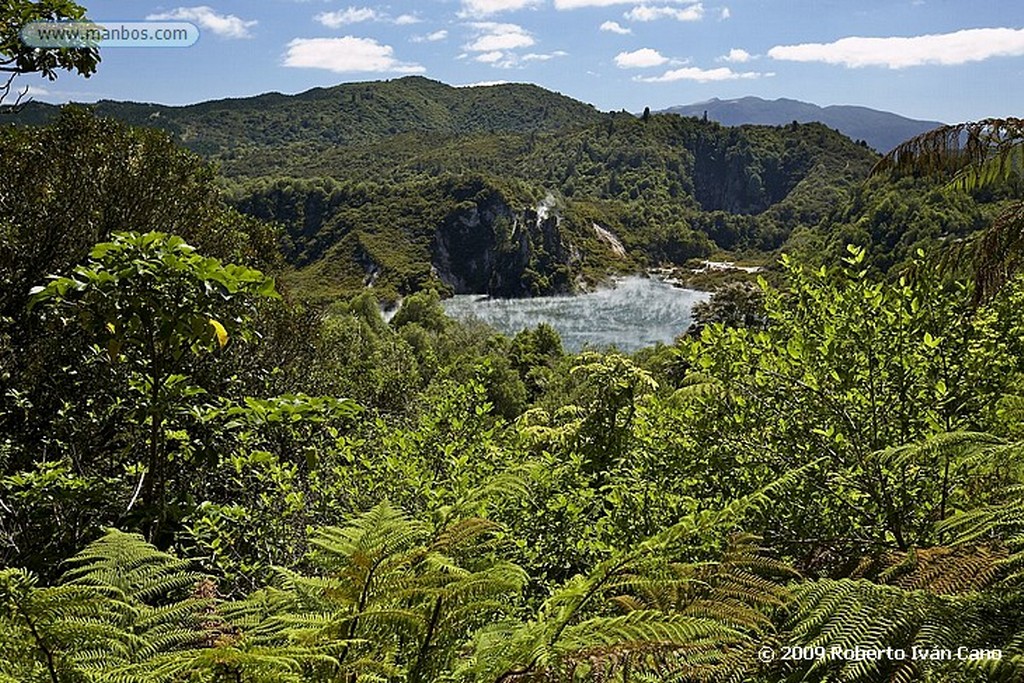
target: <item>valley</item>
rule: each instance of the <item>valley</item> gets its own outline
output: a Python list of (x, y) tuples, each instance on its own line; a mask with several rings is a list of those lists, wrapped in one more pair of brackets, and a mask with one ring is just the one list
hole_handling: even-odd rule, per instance
[[(175, 108), (112, 102), (98, 102), (94, 113), (133, 124), (158, 127), (219, 165), (230, 202), (244, 213), (285, 227), (285, 256), (295, 269), (288, 281), (316, 298), (354, 292), (370, 282), (389, 300), (429, 286), (447, 292), (515, 297), (573, 293), (591, 288), (608, 276), (705, 257), (715, 252), (755, 252), (768, 256), (800, 228), (813, 228), (865, 179), (876, 155), (820, 124), (739, 129), (673, 115), (656, 115), (645, 119), (623, 113), (603, 113), (570, 98), (522, 84), (455, 88), (416, 76), (384, 82), (347, 85), (290, 96), (271, 95)], [(16, 117), (26, 123), (46, 120), (56, 113), (44, 105), (29, 105)], [(538, 220), (540, 206), (548, 206), (545, 220)]]

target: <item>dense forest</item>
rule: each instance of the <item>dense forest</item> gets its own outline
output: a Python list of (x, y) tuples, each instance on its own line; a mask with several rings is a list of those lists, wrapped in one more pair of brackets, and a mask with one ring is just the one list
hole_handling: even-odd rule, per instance
[[(1024, 679), (1024, 344), (1019, 163), (1024, 127), (1017, 119), (959, 126), (908, 143), (876, 165), (877, 156), (818, 124), (733, 130), (681, 117), (572, 114), (509, 119), (479, 104), (433, 108), (438, 117), (477, 115), (486, 134), (421, 131), (422, 113), (378, 119), (397, 135), (353, 142), (322, 177), (286, 144), (254, 178), (230, 170), (231, 142), (217, 148), (221, 167), (182, 145), (185, 135), (69, 107), (40, 125), (0, 124), (0, 683), (678, 681), (1016, 681)], [(613, 349), (568, 353), (553, 328), (544, 325), (510, 336), (444, 316), (440, 287), (528, 295), (571, 289), (585, 262), (592, 275), (690, 259), (717, 249), (779, 249), (777, 263), (757, 285), (731, 284), (695, 311), (696, 324), (673, 342), (626, 355)], [(610, 225), (630, 248), (623, 262), (600, 258), (589, 224)], [(438, 87), (420, 78), (349, 87), (351, 93)], [(95, 69), (93, 56), (50, 63), (26, 62), (25, 71)], [(381, 303), (399, 293), (401, 308), (385, 321)], [(515, 97), (515, 91), (482, 89), (471, 98)], [(379, 272), (367, 288), (352, 267)], [(395, 234), (411, 237), (400, 254)]]
[[(521, 83), (459, 89), (415, 75), (390, 81), (338, 85), (291, 96), (274, 94), (176, 107), (105, 101), (90, 106), (95, 115), (168, 132), (175, 141), (216, 164), (227, 203), (246, 215), (276, 224), (286, 232), (282, 252), (290, 267), (281, 278), (293, 290), (318, 306), (372, 284), (382, 300), (391, 301), (421, 289), (518, 297), (592, 290), (612, 272), (633, 272), (654, 266), (685, 267), (694, 260), (727, 253), (771, 265), (780, 250), (838, 263), (850, 243), (868, 249), (869, 264), (885, 272), (941, 237), (968, 235), (997, 213), (1006, 192), (977, 192), (950, 197), (934, 179), (914, 178), (863, 185), (878, 154), (819, 123), (725, 128), (715, 122), (669, 114), (602, 113), (568, 97)], [(28, 103), (12, 117), (18, 123), (63, 125), (73, 114), (50, 105)]]
[[(169, 132), (176, 141), (217, 164), (229, 203), (247, 215), (278, 224), (287, 232), (284, 255), (294, 269), (284, 276), (289, 285), (321, 303), (372, 283), (385, 300), (423, 289), (517, 297), (580, 291), (594, 287), (611, 271), (631, 271), (658, 265), (680, 266), (721, 251), (759, 255), (780, 248), (795, 230), (813, 228), (860, 185), (878, 155), (821, 124), (726, 128), (715, 123), (677, 116), (603, 113), (570, 98), (527, 85), (454, 88), (419, 76), (390, 81), (342, 85), (292, 96), (272, 95), (178, 107), (102, 102), (91, 107), (94, 114)], [(49, 105), (29, 103), (13, 117), (17, 122), (59, 125), (71, 115)], [(620, 241), (624, 255), (602, 236), (610, 234)]]

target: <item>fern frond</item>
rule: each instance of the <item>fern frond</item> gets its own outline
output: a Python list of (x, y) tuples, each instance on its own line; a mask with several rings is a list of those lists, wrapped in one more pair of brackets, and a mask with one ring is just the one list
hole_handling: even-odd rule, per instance
[(634, 649), (643, 649), (646, 653), (655, 650), (683, 650), (694, 652), (710, 648), (727, 647), (729, 643), (742, 641), (745, 637), (739, 632), (713, 620), (702, 619), (683, 615), (666, 614), (660, 611), (636, 611), (620, 617), (596, 617), (567, 628), (553, 651), (586, 659), (591, 652), (599, 650), (606, 654), (627, 652)]
[(169, 595), (189, 589), (201, 579), (201, 575), (189, 569), (190, 563), (158, 550), (143, 539), (141, 535), (122, 532), (115, 529), (108, 529), (104, 536), (90, 544), (82, 551), (69, 560), (71, 567), (62, 578), (65, 583), (113, 588), (121, 592), (127, 600), (144, 603), (155, 598)]
[(1024, 576), (1024, 485), (1009, 486), (1001, 492), (1002, 501), (991, 505), (983, 506), (957, 514), (939, 525), (939, 531), (952, 535), (952, 542), (961, 545), (971, 545), (998, 542), (1005, 544), (1010, 550), (1009, 556), (1000, 559), (1000, 564), (1007, 574), (1004, 580), (1008, 582), (1019, 582)]
[[(909, 653), (916, 647), (920, 650), (952, 650), (971, 643), (980, 629), (980, 621), (954, 600), (923, 591), (910, 591), (860, 580), (823, 580), (795, 586), (786, 627), (789, 644), (804, 647), (819, 647), (830, 653), (897, 650)], [(895, 658), (874, 658), (870, 661), (837, 654), (810, 662), (790, 663), (790, 667), (804, 676), (866, 683), (879, 680), (914, 679), (925, 670), (937, 671), (951, 662), (901, 661)]]
[(440, 552), (448, 552), (476, 544), (483, 538), (491, 536), (502, 528), (498, 523), (487, 519), (476, 517), (467, 517), (469, 518), (458, 519), (441, 530), (437, 538), (431, 545), (431, 549)]
[(909, 590), (924, 590), (935, 593), (949, 595), (976, 591), (989, 587), (997, 580), (1007, 557), (1005, 549), (998, 547), (970, 546), (964, 545), (956, 548), (942, 547), (912, 549), (907, 552), (891, 552), (875, 557), (865, 559), (851, 574), (851, 578), (867, 578), (878, 583), (897, 586)]
[(1022, 171), (1024, 136), (1024, 120), (1013, 118), (991, 118), (978, 121), (939, 127), (902, 143), (879, 160), (872, 172), (874, 174), (891, 171), (903, 174), (920, 173), (954, 177), (953, 184), (963, 189), (973, 189), (983, 184), (1005, 179), (1010, 175)]

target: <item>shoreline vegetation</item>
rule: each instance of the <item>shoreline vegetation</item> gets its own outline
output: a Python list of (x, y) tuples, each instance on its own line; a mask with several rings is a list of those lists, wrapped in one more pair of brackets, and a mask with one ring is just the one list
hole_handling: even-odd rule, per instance
[(753, 260), (738, 261), (718, 260), (700, 260), (695, 262), (692, 261), (683, 266), (651, 268), (645, 271), (650, 275), (681, 288), (698, 290), (712, 293), (731, 283), (738, 282), (756, 282), (759, 274), (764, 274), (769, 267)]

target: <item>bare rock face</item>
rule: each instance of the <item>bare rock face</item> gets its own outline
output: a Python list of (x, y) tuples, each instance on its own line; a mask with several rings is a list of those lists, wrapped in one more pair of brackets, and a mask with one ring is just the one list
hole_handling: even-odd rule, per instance
[(607, 244), (612, 253), (618, 258), (626, 258), (627, 254), (624, 246), (615, 234), (599, 225), (595, 222), (592, 226), (599, 240)]
[(431, 246), (433, 271), (442, 281), (451, 286), (456, 294), (485, 294), (503, 298), (524, 297), (572, 292), (575, 273), (579, 266), (579, 254), (563, 232), (559, 215), (546, 203), (535, 208), (515, 209), (498, 190), (482, 184), (474, 184), (458, 195), (459, 203), (436, 228)]

